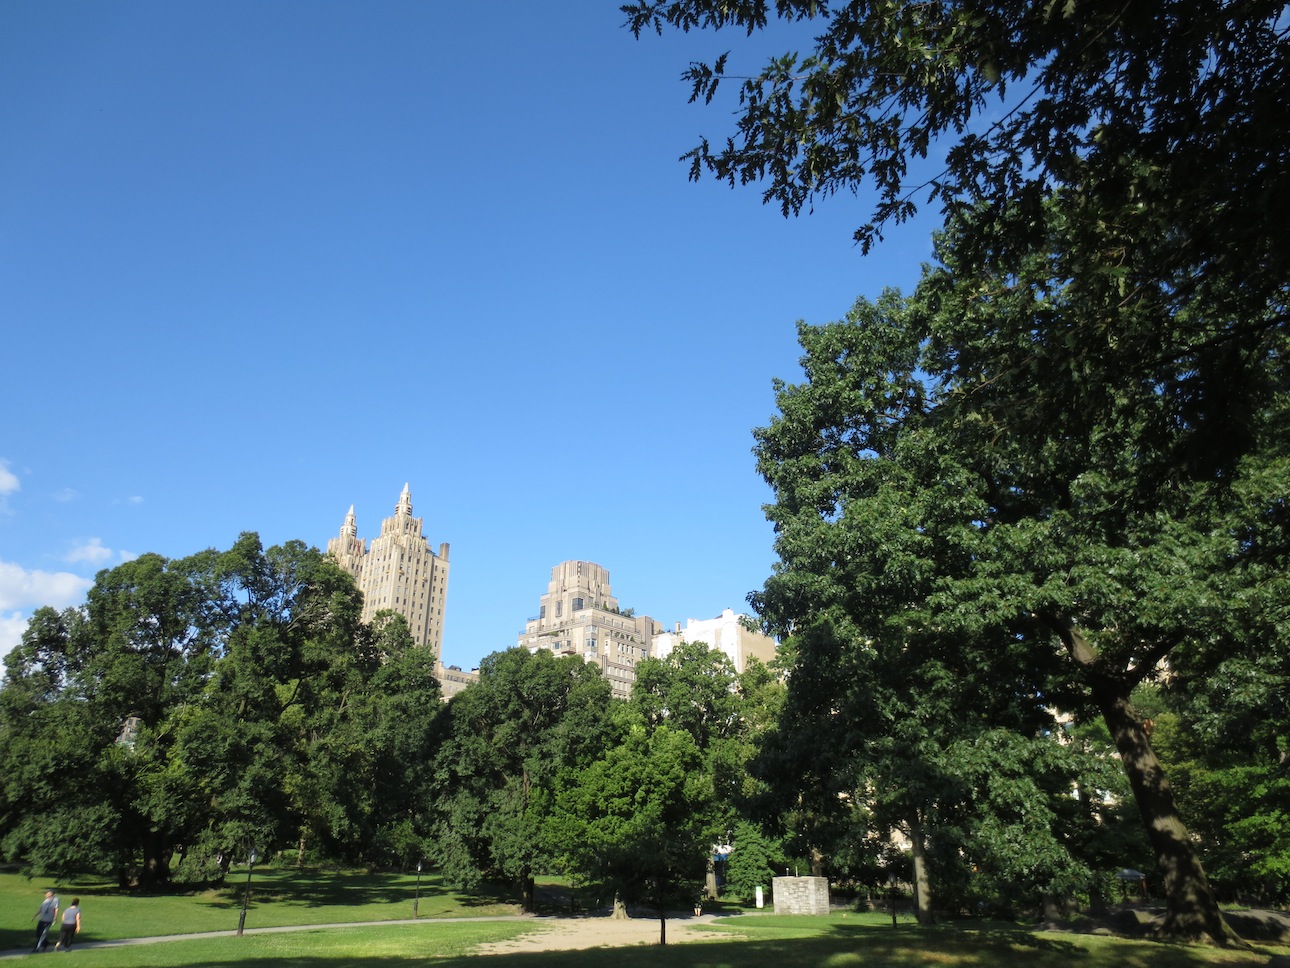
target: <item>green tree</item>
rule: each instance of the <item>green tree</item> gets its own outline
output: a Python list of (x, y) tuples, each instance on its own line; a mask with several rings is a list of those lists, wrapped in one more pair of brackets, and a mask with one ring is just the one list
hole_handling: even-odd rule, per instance
[(218, 878), (238, 855), (314, 844), (326, 857), (363, 860), (424, 802), (424, 767), (438, 692), (427, 653), (411, 648), (407, 633), (360, 625), (360, 598), (349, 576), (300, 541), (265, 549), (254, 534), (243, 534), (228, 552), (208, 551), (177, 561), (149, 555), (99, 574), (84, 609), (36, 612), (20, 646), (8, 657), (9, 674), (0, 693), (0, 744), (7, 764), (0, 831), (6, 856), (22, 859), (30, 872), (115, 871), (122, 882), (167, 880), (176, 851), (190, 879)]
[(775, 871), (783, 862), (783, 847), (773, 838), (767, 836), (761, 827), (745, 820), (736, 821), (733, 831), (732, 848), (726, 867), (726, 890), (734, 897), (750, 904), (755, 900), (757, 887), (768, 888)]
[[(1009, 694), (1070, 709), (1097, 708), (1115, 741), (1161, 868), (1170, 905), (1166, 928), (1172, 935), (1226, 937), (1217, 907), (1130, 694), (1166, 660), (1200, 659), (1242, 636), (1227, 603), (1244, 584), (1242, 561), (1285, 488), (1277, 472), (1285, 444), (1278, 387), (1282, 337), (1266, 326), (1234, 363), (1253, 378), (1228, 394), (1244, 415), (1243, 442), (1198, 449), (1214, 430), (1196, 412), (1195, 355), (1186, 351), (1206, 320), (1186, 317), (1159, 331), (1157, 369), (1148, 375), (1102, 362), (1099, 381), (1086, 385), (1067, 371), (1066, 342), (1104, 306), (1108, 291), (1088, 280), (1059, 286), (1064, 260), (1058, 243), (994, 284), (956, 261), (955, 241), (975, 225), (970, 217), (942, 240), (942, 266), (929, 272), (911, 302), (890, 295), (877, 305), (860, 302), (846, 323), (800, 329), (807, 383), (780, 389), (781, 418), (758, 434), (760, 466), (777, 493), (772, 514), (781, 562), (757, 604), (775, 629), (794, 629), (826, 614), (851, 642), (955, 642), (964, 658), (991, 676), (1003, 673), (1018, 680)], [(1064, 206), (1046, 208), (1055, 244), (1062, 238)], [(879, 614), (866, 601), (885, 603)]]
[[(29, 870), (62, 873), (80, 869), (113, 870), (123, 883), (137, 878), (146, 882), (167, 880), (173, 843), (169, 828), (155, 824), (142, 809), (138, 797), (139, 760), (132, 754), (139, 733), (157, 729), (171, 707), (191, 699), (208, 673), (228, 624), (221, 613), (208, 602), (217, 589), (209, 553), (172, 561), (151, 554), (99, 573), (83, 608), (67, 610), (60, 616), (42, 609), (33, 616), (22, 644), (8, 659), (9, 674), (1, 691), (6, 721), (1, 730), (10, 764), (8, 799), (13, 809), (4, 843), (9, 857), (21, 857)], [(55, 846), (47, 831), (84, 830), (86, 835)]]
[(453, 697), (439, 716), (439, 746), (433, 768), (434, 838), (437, 857), (446, 877), (468, 886), (488, 877), (508, 880), (518, 885), (525, 910), (534, 909), (534, 875), (552, 865), (552, 846), (546, 834), (547, 819), (552, 809), (556, 775), (562, 770), (576, 770), (601, 754), (608, 737), (606, 720), (612, 689), (596, 668), (575, 657), (556, 657), (544, 649), (532, 654), (521, 648), (489, 655), (480, 665), (480, 680)]
[[(702, 756), (702, 768), (714, 792), (707, 823), (718, 833), (710, 846), (725, 842), (738, 823), (748, 826), (755, 803), (766, 794), (763, 783), (749, 770), (761, 738), (774, 723), (783, 699), (784, 687), (772, 670), (753, 659), (741, 675), (726, 654), (701, 643), (681, 643), (665, 659), (650, 658), (639, 663), (628, 706), (650, 730), (665, 724), (670, 728), (690, 734)], [(715, 896), (718, 890), (716, 868), (710, 858), (707, 891)]]
[[(788, 214), (839, 190), (877, 189), (873, 221), (856, 234), (866, 248), (884, 223), (910, 216), (921, 185), (948, 217), (938, 268), (918, 288), (920, 314), (894, 358), (857, 345), (861, 364), (833, 353), (808, 357), (808, 378), (848, 395), (844, 406), (822, 405), (816, 428), (803, 424), (802, 448), (777, 456), (762, 442), (783, 523), (792, 454), (815, 453), (817, 517), (843, 517), (851, 503), (847, 470), (869, 458), (908, 475), (907, 494), (936, 490), (933, 470), (957, 474), (961, 528), (937, 542), (935, 587), (922, 599), (924, 619), (961, 634), (1061, 641), (1070, 672), (1058, 688), (1086, 693), (1109, 725), (1157, 851), (1170, 901), (1167, 930), (1186, 936), (1225, 937), (1219, 914), (1129, 696), (1167, 658), (1179, 668), (1203, 668), (1243, 627), (1229, 603), (1258, 600), (1254, 572), (1286, 554), (1280, 510), (1286, 307), (1290, 263), (1284, 193), (1287, 115), (1278, 107), (1288, 63), (1281, 4), (1238, 0), (1203, 5), (1161, 0), (1128, 6), (777, 1), (774, 15), (819, 27), (809, 54), (781, 56), (741, 83), (737, 134), (715, 151), (705, 141), (690, 154), (693, 176), (707, 169), (732, 183), (757, 182)], [(625, 6), (631, 29), (766, 28), (770, 4), (643, 0)], [(727, 69), (727, 56), (688, 71), (695, 98), (712, 99)], [(916, 528), (894, 490), (885, 526)], [(866, 326), (861, 341), (883, 340), (883, 327)], [(957, 543), (962, 555), (957, 573), (946, 553)], [(776, 612), (788, 624), (800, 608)]]
[(693, 898), (701, 884), (710, 850), (721, 830), (714, 821), (714, 795), (710, 775), (703, 768), (703, 755), (691, 735), (664, 722), (649, 728), (627, 709), (617, 716), (623, 735), (604, 755), (581, 770), (566, 772), (549, 826), (551, 841), (559, 844), (564, 865), (591, 880), (601, 881), (614, 887), (616, 915), (628, 901), (650, 903), (660, 918), (660, 943), (666, 943), (666, 907), (681, 895)]

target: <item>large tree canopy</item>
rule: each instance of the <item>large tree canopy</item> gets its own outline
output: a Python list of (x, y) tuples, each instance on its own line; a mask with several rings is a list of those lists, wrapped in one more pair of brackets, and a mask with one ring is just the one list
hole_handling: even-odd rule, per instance
[[(624, 6), (632, 31), (736, 28), (777, 37), (775, 18), (815, 32), (807, 54), (787, 53), (740, 80), (736, 132), (717, 148), (705, 140), (689, 154), (693, 178), (707, 170), (733, 184), (755, 183), (789, 215), (841, 190), (877, 192), (871, 219), (856, 235), (867, 250), (885, 224), (910, 217), (924, 190), (947, 217), (938, 259), (912, 299), (860, 304), (848, 324), (801, 330), (807, 381), (780, 391), (781, 418), (757, 436), (761, 470), (774, 489), (780, 568), (757, 603), (771, 628), (799, 635), (826, 620), (855, 648), (869, 640), (908, 645), (951, 637), (1005, 663), (1026, 655), (1035, 691), (1055, 704), (1092, 702), (1111, 729), (1164, 871), (1172, 932), (1220, 937), (1225, 929), (1129, 693), (1168, 663), (1176, 676), (1202, 674), (1232, 650), (1285, 652), (1284, 627), (1259, 616), (1270, 578), (1285, 567), (1287, 289), (1290, 285), (1288, 55), (1290, 25), (1282, 2), (1149, 0), (1133, 4), (775, 0), (642, 0)], [(695, 99), (712, 100), (735, 70), (727, 53), (686, 72)], [(894, 606), (881, 616), (859, 602), (873, 593)]]
[(6, 764), (0, 791), (0, 850), (32, 872), (115, 871), (122, 881), (165, 882), (177, 853), (188, 880), (218, 879), (237, 856), (291, 847), (349, 861), (407, 857), (423, 807), (430, 721), (440, 699), (429, 652), (414, 646), (402, 619), (360, 624), (361, 600), (350, 576), (300, 541), (264, 549), (257, 535), (246, 533), (226, 552), (211, 550), (173, 561), (151, 554), (99, 573), (84, 608), (36, 611), (20, 645), (6, 657), (7, 676), (0, 690), (0, 759)]
[(519, 886), (525, 910), (533, 910), (535, 875), (548, 867), (557, 848), (543, 830), (551, 813), (557, 776), (563, 771), (580, 769), (604, 751), (612, 689), (597, 668), (574, 656), (556, 656), (546, 649), (531, 653), (518, 648), (492, 654), (481, 662), (479, 681), (453, 697), (436, 718), (441, 741), (433, 761), (431, 786), (435, 800), (434, 839), (436, 858), (447, 877), (468, 887), (488, 878), (511, 880)]
[(777, 495), (772, 508), (780, 564), (755, 603), (771, 627), (801, 643), (797, 672), (845, 677), (871, 653), (891, 650), (897, 658), (953, 648), (958, 677), (987, 689), (973, 711), (983, 715), (1000, 699), (1100, 711), (1115, 741), (1162, 869), (1174, 934), (1224, 936), (1215, 904), (1150, 743), (1148, 729), (1129, 701), (1134, 687), (1168, 669), (1198, 675), (1234, 652), (1287, 651), (1282, 625), (1248, 622), (1248, 601), (1266, 601), (1267, 560), (1286, 561), (1283, 520), (1289, 484), (1284, 333), (1269, 327), (1237, 357), (1244, 371), (1241, 438), (1196, 447), (1203, 425), (1187, 417), (1186, 360), (1176, 357), (1153, 374), (1107, 369), (1104, 380), (1085, 387), (1060, 350), (1065, 328), (1045, 322), (1087, 320), (1091, 302), (1083, 289), (1025, 277), (990, 290), (981, 277), (956, 271), (951, 232), (942, 250), (946, 265), (929, 272), (913, 298), (859, 303), (845, 322), (801, 329), (806, 383), (779, 388), (781, 416), (758, 434), (759, 465)]

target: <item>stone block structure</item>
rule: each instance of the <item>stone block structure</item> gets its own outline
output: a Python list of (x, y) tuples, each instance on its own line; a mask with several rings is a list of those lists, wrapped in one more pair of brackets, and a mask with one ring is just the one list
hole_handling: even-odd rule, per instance
[(791, 877), (785, 876), (772, 878), (773, 904), (775, 914), (797, 914), (828, 915), (830, 908), (830, 900), (828, 879), (820, 876), (801, 876)]

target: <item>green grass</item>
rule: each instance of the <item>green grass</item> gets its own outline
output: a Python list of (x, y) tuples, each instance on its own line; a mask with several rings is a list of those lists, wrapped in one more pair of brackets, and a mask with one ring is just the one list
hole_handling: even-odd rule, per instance
[(894, 928), (885, 914), (833, 914), (826, 918), (765, 915), (721, 919), (715, 926), (750, 943), (747, 948), (756, 954), (745, 961), (695, 962), (709, 968), (724, 964), (736, 968), (783, 964), (834, 968), (904, 968), (927, 965), (978, 968), (1193, 968), (1212, 965), (1266, 965), (1271, 948), (1251, 953), (1105, 937), (1031, 931), (1013, 924), (972, 921), (923, 928), (907, 921)]
[[(155, 966), (206, 968), (299, 968), (329, 966), (336, 968), (415, 965), (432, 961), (442, 965), (445, 958), (465, 966), (467, 957), (481, 943), (504, 940), (535, 930), (530, 922), (428, 922), (411, 925), (391, 925), (172, 941), (108, 948), (82, 948), (71, 953), (75, 963), (100, 968), (151, 968)], [(469, 963), (478, 968), (477, 956)]]
[[(1266, 965), (1268, 952), (1254, 954), (1069, 935), (1034, 934), (1011, 926), (965, 929), (950, 926), (926, 929), (904, 924), (896, 929), (865, 919), (758, 916), (739, 919), (730, 929), (740, 940), (565, 952), (518, 953), (501, 956), (506, 968), (564, 968), (575, 961), (579, 968), (815, 968), (1069, 968), (1195, 968)], [(517, 922), (429, 922), (413, 925), (391, 925), (213, 939), (195, 939), (110, 949), (85, 949), (75, 953), (76, 963), (95, 968), (185, 968), (401, 968), (433, 962), (436, 968), (479, 968), (481, 961), (472, 952), (475, 945), (532, 930), (534, 925)]]
[[(112, 881), (80, 877), (57, 883), (28, 879), (16, 874), (0, 874), (0, 951), (30, 946), (35, 933), (31, 920), (47, 887), (55, 887), (65, 907), (75, 896), (80, 896), (85, 940), (103, 940), (236, 929), (247, 872), (235, 870), (223, 888), (188, 893), (144, 894), (120, 890)], [(374, 874), (295, 869), (279, 870), (265, 867), (253, 871), (246, 925), (252, 927), (383, 921), (411, 918), (416, 884), (416, 874)], [(418, 916), (424, 918), (485, 916), (516, 913), (515, 905), (507, 897), (462, 894), (446, 887), (437, 875), (422, 874)]]
[[(837, 914), (826, 917), (788, 917), (761, 913), (724, 916), (713, 924), (731, 940), (566, 952), (513, 953), (502, 956), (506, 968), (562, 968), (576, 961), (578, 968), (883, 968), (1197, 968), (1265, 965), (1271, 953), (1290, 953), (1290, 948), (1264, 948), (1252, 953), (1068, 934), (1035, 933), (1014, 925), (977, 922), (922, 928), (906, 921), (895, 927), (881, 914)], [(401, 968), (433, 962), (436, 968), (480, 968), (476, 946), (541, 929), (541, 921), (446, 921), (441, 918), (510, 913), (515, 909), (506, 897), (472, 897), (446, 890), (436, 876), (423, 876), (419, 923), (181, 940), (76, 951), (75, 962), (95, 968), (271, 968)], [(403, 919), (410, 916), (415, 876), (256, 869), (247, 928)], [(223, 890), (171, 895), (135, 895), (96, 880), (75, 880), (57, 885), (65, 903), (78, 894), (85, 910), (85, 941), (236, 928), (244, 871)], [(0, 873), (0, 950), (26, 948), (33, 938), (30, 922), (46, 883)]]

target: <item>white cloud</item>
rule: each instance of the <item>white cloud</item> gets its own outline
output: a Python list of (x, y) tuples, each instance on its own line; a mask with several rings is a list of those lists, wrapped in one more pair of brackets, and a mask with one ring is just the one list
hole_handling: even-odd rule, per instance
[(9, 496), (19, 491), (21, 486), (18, 478), (9, 468), (8, 461), (0, 458), (0, 514), (7, 514), (11, 513), (8, 503)]
[(65, 487), (54, 493), (53, 498), (57, 503), (68, 503), (74, 501), (80, 497), (79, 492), (70, 487)]
[(21, 642), (22, 633), (27, 629), (28, 617), (22, 613), (18, 612), (5, 613), (0, 611), (0, 658), (7, 654), (10, 650)]
[(20, 482), (17, 476), (9, 470), (8, 461), (0, 459), (0, 496), (6, 496), (20, 490)]
[(96, 537), (75, 546), (65, 555), (63, 560), (71, 564), (86, 563), (98, 566), (102, 565), (113, 558), (114, 554), (112, 550), (103, 546), (100, 539)]
[(60, 609), (82, 602), (93, 581), (67, 572), (48, 572), (40, 570), (27, 570), (16, 564), (0, 560), (0, 655), (4, 654), (20, 642), (22, 633), (26, 628), (29, 611), (44, 606)]
[(48, 572), (40, 570), (28, 570), (9, 562), (0, 561), (0, 610), (7, 610), (48, 606), (62, 608), (81, 602), (89, 588), (93, 586), (93, 580), (67, 572)]

